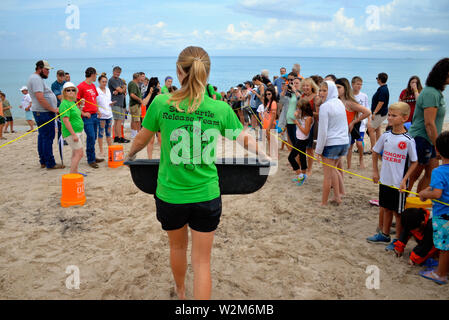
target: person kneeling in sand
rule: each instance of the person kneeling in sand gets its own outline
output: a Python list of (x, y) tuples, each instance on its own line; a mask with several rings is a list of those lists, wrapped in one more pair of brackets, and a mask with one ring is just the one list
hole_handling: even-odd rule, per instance
[(61, 114), (62, 122), (62, 135), (72, 149), (72, 155), (70, 173), (78, 173), (78, 165), (83, 156), (82, 134), (84, 129), (84, 123), (81, 117), (83, 112), (75, 105), (78, 90), (73, 83), (68, 82), (63, 85), (62, 97), (63, 99), (59, 107), (59, 113)]

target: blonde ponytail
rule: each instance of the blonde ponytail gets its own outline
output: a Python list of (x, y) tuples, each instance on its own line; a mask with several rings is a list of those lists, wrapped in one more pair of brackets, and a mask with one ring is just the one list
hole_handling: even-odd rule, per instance
[[(172, 94), (172, 97), (167, 101), (175, 106), (179, 112), (183, 112), (192, 113), (196, 111), (202, 103), (210, 70), (210, 60), (209, 56), (205, 50), (199, 47), (190, 46), (184, 49), (179, 55), (176, 67), (186, 75), (181, 84), (181, 88)], [(181, 103), (187, 99), (188, 105), (187, 111), (180, 108)]]

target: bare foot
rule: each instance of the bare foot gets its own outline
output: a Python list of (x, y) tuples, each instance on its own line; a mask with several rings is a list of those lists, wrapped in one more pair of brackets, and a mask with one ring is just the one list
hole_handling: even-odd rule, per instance
[(340, 199), (333, 199), (329, 201), (332, 202), (330, 203), (337, 205), (337, 206), (341, 204), (342, 202), (342, 200)]
[(327, 203), (322, 203), (321, 202), (320, 207), (326, 207), (327, 205)]
[(185, 287), (181, 289), (177, 288), (176, 289), (176, 290), (178, 297), (179, 300), (186, 300), (185, 291)]
[(361, 163), (359, 166), (360, 169), (366, 169), (366, 167), (364, 163)]

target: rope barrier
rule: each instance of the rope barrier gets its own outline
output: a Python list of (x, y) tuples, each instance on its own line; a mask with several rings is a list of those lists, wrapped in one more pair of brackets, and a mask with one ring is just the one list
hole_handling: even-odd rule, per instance
[[(296, 148), (280, 138), (279, 135), (276, 135), (269, 131), (270, 134), (274, 136), (280, 141), (290, 147), (294, 149), (315, 161), (319, 162), (322, 164), (332, 168), (351, 175), (370, 181), (374, 183), (374, 180), (370, 178), (354, 173), (344, 169), (333, 166), (311, 156)], [(386, 186), (387, 187), (398, 190), (401, 192), (408, 193), (414, 195), (419, 196), (419, 194), (411, 191), (406, 190), (402, 190), (394, 186), (391, 186), (383, 184), (379, 182), (377, 184)], [(449, 204), (442, 202), (438, 200), (433, 200), (432, 198), (432, 201), (448, 206), (449, 206)], [(251, 113), (255, 116), (260, 125), (262, 126), (262, 123), (254, 113), (252, 109), (251, 108)]]
[[(366, 177), (344, 169), (333, 166), (305, 153), (291, 145), (286, 141), (282, 140), (279, 135), (275, 135), (269, 131), (270, 134), (274, 136), (280, 141), (290, 147), (294, 149), (317, 162), (332, 168), (340, 171), (374, 183), (373, 179)], [(17, 138), (2, 145), (0, 145), (0, 149), (34, 132), (40, 128), (50, 123), (61, 116), (80, 103), (79, 101), (62, 113), (35, 129)], [(418, 196), (419, 194), (411, 191), (405, 190), (401, 190), (395, 186), (391, 186), (383, 184), (379, 182), (377, 184), (386, 186), (387, 187), (398, 190), (401, 192), (407, 193)], [(252, 108), (249, 108), (251, 113), (253, 114), (261, 126), (263, 126), (257, 115), (253, 112)], [(90, 104), (95, 106), (100, 109), (105, 110), (103, 107), (89, 101), (84, 101)], [(438, 200), (431, 200), (444, 205), (449, 206), (449, 204), (442, 202)], [(114, 111), (113, 110), (112, 112), (124, 115), (128, 115)], [(239, 107), (232, 110), (238, 110), (242, 108)], [(131, 115), (131, 116), (140, 118), (140, 116), (135, 116)]]

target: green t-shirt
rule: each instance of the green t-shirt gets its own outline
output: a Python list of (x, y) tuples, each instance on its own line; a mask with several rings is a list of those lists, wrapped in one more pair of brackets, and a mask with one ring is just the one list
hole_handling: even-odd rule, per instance
[(215, 91), (212, 85), (210, 84), (209, 83), (206, 87), (206, 95), (210, 97), (211, 98), (213, 98), (213, 95), (216, 95), (216, 100), (221, 100), (222, 98), (221, 94)]
[(442, 131), (446, 110), (444, 97), (442, 92), (432, 87), (425, 87), (419, 96), (417, 101), (411, 126), (409, 132), (412, 137), (416, 137), (418, 136), (424, 138), (429, 142), (433, 145), (433, 143), (429, 138), (426, 131), (424, 117), (424, 109), (431, 107), (437, 107), (438, 109), (435, 121), (436, 127), (439, 135)]
[(161, 89), (161, 94), (165, 94), (170, 92), (169, 91), (168, 87), (164, 85)]
[(3, 102), (3, 105), (4, 117), (12, 117), (11, 110), (12, 109), (5, 110), (6, 107), (10, 107), (10, 104), (8, 100), (6, 98)]
[(62, 129), (62, 134), (64, 138), (69, 137), (71, 134), (64, 124), (63, 119), (64, 117), (68, 117), (71, 125), (75, 133), (79, 133), (83, 131), (84, 127), (84, 123), (81, 116), (81, 110), (76, 106), (72, 108), (71, 107), (76, 103), (63, 99), (59, 107), (59, 113), (61, 114), (70, 108), (71, 108), (68, 112), (64, 113), (61, 117)]
[(287, 119), (287, 124), (294, 124), (295, 116), (297, 101), (296, 95), (292, 94), (292, 96), (288, 101), (288, 108), (286, 117)]
[(134, 93), (137, 97), (142, 98), (141, 90), (140, 89), (137, 84), (133, 81), (130, 81), (128, 85), (129, 103), (130, 106), (136, 105), (140, 105), (140, 103), (138, 100), (134, 100), (131, 96), (131, 93)]
[[(161, 131), (162, 144), (156, 194), (158, 198), (168, 203), (181, 204), (209, 201), (220, 196), (219, 182), (215, 162), (216, 156), (215, 152), (218, 139), (222, 135), (235, 140), (243, 129), (242, 125), (236, 115), (228, 105), (221, 101), (216, 101), (206, 96), (197, 111), (193, 113), (180, 112), (168, 103), (171, 94), (157, 95), (151, 104), (143, 122), (143, 127), (153, 132)], [(188, 103), (184, 103), (180, 108), (185, 110)]]

